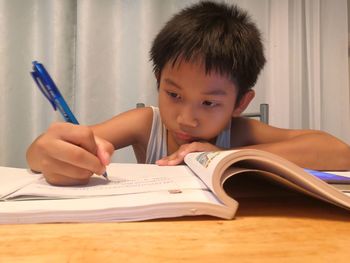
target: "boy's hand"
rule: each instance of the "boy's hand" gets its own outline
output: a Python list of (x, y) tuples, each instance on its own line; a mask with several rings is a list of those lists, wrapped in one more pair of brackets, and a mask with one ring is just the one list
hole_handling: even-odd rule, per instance
[(189, 153), (191, 152), (212, 151), (216, 151), (221, 150), (221, 149), (214, 145), (207, 142), (191, 142), (193, 143), (185, 144), (181, 145), (177, 151), (168, 156), (161, 159), (156, 162), (156, 164), (161, 166), (172, 165), (176, 165), (180, 164), (184, 161), (184, 157)]
[(107, 170), (105, 166), (109, 164), (110, 158), (114, 150), (113, 145), (107, 141), (94, 135), (92, 130), (88, 127), (66, 123), (57, 123), (50, 126), (49, 130), (38, 138), (31, 146), (28, 150), (27, 155), (28, 163), (33, 170), (42, 172), (45, 178), (50, 184), (57, 185), (71, 185), (86, 184), (94, 173), (102, 175)]

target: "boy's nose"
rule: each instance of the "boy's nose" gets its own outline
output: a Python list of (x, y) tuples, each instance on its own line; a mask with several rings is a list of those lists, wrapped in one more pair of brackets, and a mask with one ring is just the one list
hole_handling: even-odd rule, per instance
[(186, 108), (188, 109), (183, 109), (178, 116), (177, 119), (178, 124), (183, 126), (187, 126), (192, 128), (196, 128), (197, 127), (199, 123), (198, 120), (195, 115), (192, 109)]

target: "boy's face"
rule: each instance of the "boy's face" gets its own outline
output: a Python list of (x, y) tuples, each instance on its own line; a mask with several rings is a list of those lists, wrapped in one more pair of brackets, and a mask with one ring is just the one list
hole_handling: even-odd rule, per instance
[(168, 131), (168, 140), (170, 140), (178, 146), (195, 141), (208, 141), (215, 143), (214, 139), (228, 124), (233, 116), (237, 116), (242, 112), (238, 109), (235, 109), (235, 105), (238, 89), (229, 78), (214, 72), (206, 75), (204, 66), (200, 63), (182, 61), (172, 66), (172, 63), (168, 63), (162, 71), (159, 83), (159, 107), (162, 120)]

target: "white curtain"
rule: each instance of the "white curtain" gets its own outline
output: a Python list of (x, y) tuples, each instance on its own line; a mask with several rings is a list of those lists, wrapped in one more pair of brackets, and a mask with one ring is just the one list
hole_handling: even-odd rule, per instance
[[(35, 85), (29, 74), (33, 59), (44, 63), (82, 125), (97, 123), (135, 106), (137, 102), (156, 105), (157, 101), (156, 85), (149, 59), (149, 51), (153, 38), (169, 17), (180, 9), (198, 1), (158, 0), (0, 0), (0, 166), (26, 167), (25, 151), (33, 139), (46, 130), (51, 122), (61, 120), (61, 116), (55, 113)], [(313, 128), (325, 130), (350, 143), (349, 77), (348, 66), (347, 0), (242, 0), (231, 1), (248, 10), (262, 32), (268, 62), (256, 86), (256, 99), (247, 111), (257, 111), (260, 103), (270, 103), (270, 123), (277, 126), (295, 128)], [(134, 161), (131, 150), (127, 149), (116, 153), (113, 160), (124, 162)]]
[(270, 104), (271, 112), (270, 119), (272, 124), (283, 127), (298, 128), (310, 128), (324, 130), (350, 143), (349, 73), (348, 64), (348, 45), (347, 0), (342, 0), (271, 0), (269, 8), (268, 44), (266, 45), (268, 53), (268, 63), (266, 69), (265, 81), (266, 99)]

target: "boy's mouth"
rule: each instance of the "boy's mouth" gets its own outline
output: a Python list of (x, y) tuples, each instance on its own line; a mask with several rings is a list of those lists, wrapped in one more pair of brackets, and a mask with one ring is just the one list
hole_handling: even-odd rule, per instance
[(188, 142), (192, 142), (196, 140), (196, 138), (186, 133), (180, 132), (174, 132), (174, 136), (179, 140)]

